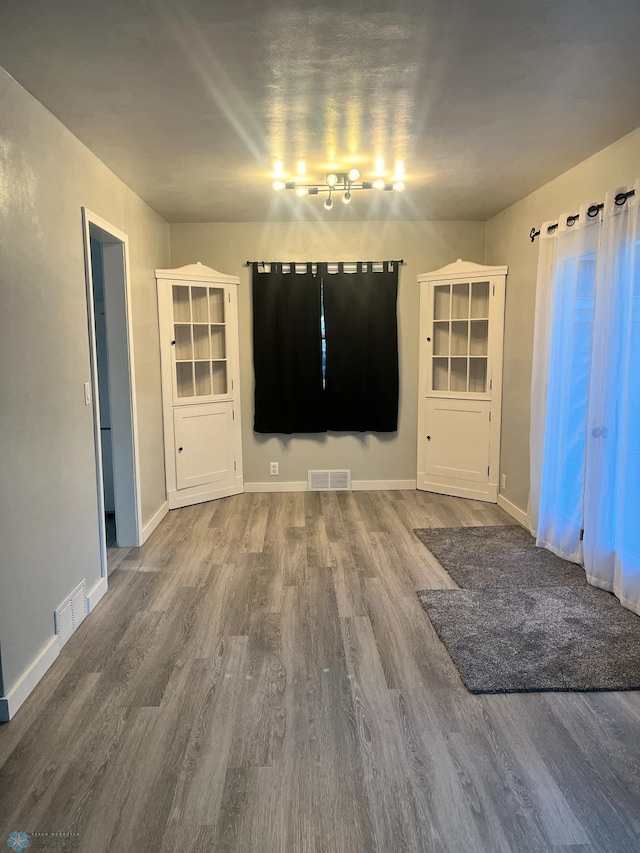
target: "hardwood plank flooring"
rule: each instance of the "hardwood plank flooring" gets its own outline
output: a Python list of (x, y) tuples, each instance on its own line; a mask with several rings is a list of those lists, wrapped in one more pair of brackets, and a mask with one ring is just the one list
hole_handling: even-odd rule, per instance
[(135, 849), (138, 853), (220, 851), (231, 853), (494, 853), (628, 853), (640, 850), (640, 693), (470, 695), (415, 596), (417, 588), (455, 588), (455, 583), (412, 533), (414, 527), (499, 525), (512, 522), (497, 506), (418, 492), (247, 494), (170, 512), (142, 549), (111, 549), (109, 593), (76, 633), (12, 722), (0, 727), (0, 845), (12, 831), (77, 833), (64, 839), (33, 836), (33, 850), (78, 850), (88, 853)]

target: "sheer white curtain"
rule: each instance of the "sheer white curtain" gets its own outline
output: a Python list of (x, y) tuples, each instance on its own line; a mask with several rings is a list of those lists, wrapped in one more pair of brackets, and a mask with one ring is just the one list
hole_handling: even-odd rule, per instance
[(545, 547), (567, 560), (582, 562), (582, 548), (584, 465), (589, 375), (591, 356), (596, 259), (601, 226), (600, 219), (587, 217), (586, 208), (581, 210), (573, 225), (567, 225), (567, 214), (559, 216), (559, 226), (552, 234), (548, 234), (549, 222), (541, 227), (536, 303), (531, 402), (531, 477), (530, 524), (538, 545)]
[(593, 357), (590, 375), (584, 511), (584, 562), (587, 578), (593, 585), (612, 591), (626, 607), (640, 614), (640, 229), (639, 225), (640, 185), (639, 180), (635, 186), (635, 195), (620, 207), (615, 204), (615, 192), (606, 199), (603, 230), (599, 256), (594, 317)]
[(640, 181), (635, 196), (618, 206), (613, 192), (596, 217), (589, 217), (585, 207), (574, 224), (567, 224), (567, 214), (559, 217), (560, 226), (550, 235), (547, 222), (542, 226), (537, 286), (531, 406), (531, 486), (529, 522), (538, 544), (569, 560), (584, 564), (589, 582), (614, 592), (626, 606), (640, 613), (640, 339), (640, 256), (638, 222)]

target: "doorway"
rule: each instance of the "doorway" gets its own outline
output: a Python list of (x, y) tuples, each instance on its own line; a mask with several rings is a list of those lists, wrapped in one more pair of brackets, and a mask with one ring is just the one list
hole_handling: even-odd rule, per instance
[(132, 341), (130, 323), (130, 297), (128, 283), (128, 240), (126, 235), (89, 211), (83, 208), (88, 318), (92, 381), (90, 397), (93, 407), (96, 456), (96, 481), (99, 515), (102, 576), (107, 576), (107, 555), (109, 547), (135, 547), (141, 545), (141, 520)]
[(102, 493), (103, 497), (107, 548), (117, 546), (117, 535), (115, 517), (114, 480), (111, 429), (108, 350), (106, 332), (106, 322), (104, 298), (104, 273), (102, 243), (92, 232), (90, 227), (90, 256), (93, 292), (94, 327), (96, 350), (96, 368), (98, 379), (97, 393), (101, 448)]

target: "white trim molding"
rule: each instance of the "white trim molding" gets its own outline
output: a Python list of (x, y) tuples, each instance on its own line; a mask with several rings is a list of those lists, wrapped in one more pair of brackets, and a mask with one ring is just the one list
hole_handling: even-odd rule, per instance
[[(0, 722), (9, 722), (29, 696), (60, 654), (61, 647), (59, 635), (53, 634), (38, 654), (4, 697), (0, 697)], [(102, 575), (86, 597), (87, 609), (88, 616), (108, 591), (108, 578)]]
[(107, 592), (108, 588), (108, 580), (107, 576), (103, 576), (94, 586), (88, 594), (87, 597), (87, 615), (91, 613)]
[(114, 477), (116, 486), (116, 522), (122, 548), (141, 546), (141, 496), (136, 393), (129, 248), (128, 236), (86, 207), (82, 207), (88, 324), (93, 405), (98, 519), (100, 534), (101, 573), (105, 578), (108, 572), (107, 561), (106, 532), (104, 518), (104, 493), (102, 463), (102, 444), (100, 422), (94, 302), (94, 287), (91, 254), (91, 239), (94, 234), (101, 244), (103, 252), (103, 266), (119, 282), (122, 277), (122, 285), (112, 290), (111, 310), (106, 312), (116, 321), (111, 328), (116, 337), (107, 345), (110, 350), (109, 361), (112, 366), (114, 349), (121, 356), (118, 369), (119, 404), (111, 413), (113, 431), (116, 427), (122, 439), (119, 444), (121, 460), (118, 476)]
[(279, 492), (293, 492), (308, 491), (308, 481), (277, 482), (254, 482), (252, 483), (244, 482), (244, 492), (260, 493)]
[[(416, 479), (412, 480), (351, 480), (351, 491), (396, 490), (416, 490)], [(308, 491), (308, 481), (275, 482), (245, 482), (243, 491), (255, 493)]]
[(5, 696), (0, 698), (0, 722), (9, 722), (43, 677), (60, 654), (60, 645), (58, 636), (53, 634), (42, 649), (20, 677), (14, 686), (9, 690)]
[(241, 494), (245, 490), (241, 477), (237, 477), (233, 485), (229, 485), (215, 490), (205, 484), (200, 490), (198, 486), (182, 490), (178, 489), (168, 489), (167, 492), (169, 508), (171, 510), (193, 505), (198, 503)]
[(145, 543), (169, 512), (169, 503), (166, 499), (148, 521), (142, 526), (141, 546)]
[(426, 475), (418, 471), (418, 479), (420, 490), (432, 493), (492, 503), (497, 503), (498, 487), (496, 483), (478, 483), (479, 488), (474, 488), (454, 485), (445, 481), (450, 478), (443, 477), (440, 482), (437, 478), (428, 479)]
[(529, 530), (527, 515), (526, 513), (502, 495), (502, 494), (498, 494), (497, 499), (497, 504), (524, 527)]
[(416, 479), (410, 480), (352, 480), (352, 490), (357, 491), (390, 490), (411, 490), (415, 491), (417, 487)]
[(462, 277), (506, 276), (508, 272), (508, 266), (503, 266), (483, 265), (459, 259), (455, 262), (447, 265), (437, 270), (422, 274), (418, 276), (418, 282), (431, 281), (444, 281), (455, 280)]
[(180, 280), (201, 282), (209, 282), (213, 279), (217, 282), (221, 282), (225, 284), (230, 284), (239, 285), (239, 277), (221, 273), (205, 265), (198, 261), (194, 264), (185, 265), (181, 267), (169, 269), (155, 269), (156, 278), (175, 280)]

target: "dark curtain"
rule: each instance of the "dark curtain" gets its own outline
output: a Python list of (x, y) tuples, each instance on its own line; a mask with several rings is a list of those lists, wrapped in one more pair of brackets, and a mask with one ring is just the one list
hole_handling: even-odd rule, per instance
[(341, 263), (337, 274), (323, 273), (323, 285), (326, 340), (326, 365), (327, 429), (337, 431), (363, 431), (388, 432), (397, 430), (399, 385), (397, 319), (396, 307), (397, 303), (398, 267), (385, 262), (383, 272), (362, 271), (363, 264), (358, 264), (357, 273), (345, 273)]
[[(397, 304), (398, 267), (385, 262), (383, 272), (371, 272), (368, 265), (358, 264), (357, 273), (345, 273), (343, 263), (336, 274), (328, 272), (326, 264), (317, 264), (317, 275), (308, 263), (306, 273), (282, 272), (283, 264), (272, 264), (270, 273), (259, 272), (259, 264), (253, 264), (253, 313), (255, 400), (254, 431), (261, 433), (313, 433), (331, 431), (358, 432), (391, 432), (397, 430), (399, 379), (398, 375)], [(327, 367), (323, 377), (321, 317), (324, 310)]]
[(322, 432), (327, 430), (325, 403), (322, 381), (322, 356), (320, 332), (321, 304), (320, 276), (312, 274), (312, 265), (308, 264), (306, 273), (295, 273), (293, 263), (288, 273), (282, 272), (282, 264), (272, 264), (270, 273), (258, 272), (259, 264), (253, 264), (253, 326), (255, 393), (254, 431), (261, 433), (299, 433)]

